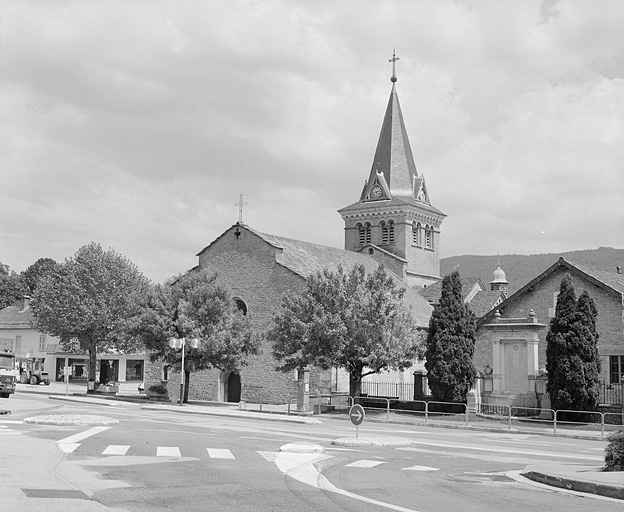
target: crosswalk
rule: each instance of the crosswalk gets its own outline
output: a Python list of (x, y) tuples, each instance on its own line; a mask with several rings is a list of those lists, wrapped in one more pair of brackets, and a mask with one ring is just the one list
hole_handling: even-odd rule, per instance
[[(191, 456), (196, 457), (198, 454), (196, 449), (191, 453), (184, 454), (180, 447), (176, 446), (155, 446), (155, 452), (150, 453), (153, 456), (159, 457), (180, 458), (187, 456)], [(235, 461), (237, 458), (231, 450), (224, 448), (206, 448), (201, 451), (206, 454), (209, 459), (215, 459)], [(133, 454), (131, 445), (108, 445), (101, 453), (102, 456), (129, 456)], [(388, 461), (361, 459), (344, 464), (346, 468), (371, 469), (386, 464)], [(68, 453), (74, 452), (81, 446), (80, 443), (56, 443), (63, 452)], [(415, 471), (437, 471), (440, 469), (426, 466), (410, 466), (399, 469)], [(256, 451), (267, 461), (274, 462), (279, 452), (272, 452)]]
[(11, 435), (21, 435), (22, 433), (18, 431), (14, 430), (10, 428), (5, 425), (0, 425), (0, 436)]

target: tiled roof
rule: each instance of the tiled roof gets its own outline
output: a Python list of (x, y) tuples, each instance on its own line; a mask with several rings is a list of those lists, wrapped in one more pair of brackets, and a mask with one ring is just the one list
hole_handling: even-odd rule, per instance
[(35, 320), (32, 309), (28, 306), (25, 310), (21, 310), (20, 306), (8, 306), (0, 310), (0, 329), (25, 328), (31, 328)]
[(476, 294), (470, 302), (470, 309), (474, 312), (476, 317), (479, 318), (492, 310), (501, 296), (500, 291), (491, 291), (481, 291)]
[(373, 272), (379, 264), (368, 255), (336, 248), (319, 245), (312, 243), (253, 231), (259, 236), (276, 247), (284, 249), (276, 258), (279, 263), (302, 276), (307, 277), (326, 268), (336, 270), (339, 265), (346, 269), (358, 264), (363, 264), (367, 272)]
[[(425, 288), (420, 289), (419, 293), (428, 300), (432, 301), (436, 304), (439, 300), (441, 295), (442, 285), (442, 280), (429, 285)], [(462, 291), (462, 295), (464, 300), (468, 294), (481, 279), (478, 277), (461, 277)]]
[[(258, 232), (246, 226), (244, 227), (255, 233), (273, 246), (283, 249), (277, 256), (277, 262), (305, 278), (324, 269), (336, 270), (340, 266), (347, 270), (358, 264), (362, 264), (368, 273), (372, 272), (380, 266), (373, 258), (368, 255), (331, 247), (324, 246), (312, 243)], [(415, 290), (407, 285), (400, 277), (392, 274), (398, 286), (405, 288), (405, 302), (411, 310), (413, 316), (418, 326), (423, 328), (428, 326), (432, 308), (422, 296)]]
[(605, 285), (620, 293), (624, 293), (624, 275), (612, 272), (594, 269), (594, 268), (567, 261), (569, 264)]

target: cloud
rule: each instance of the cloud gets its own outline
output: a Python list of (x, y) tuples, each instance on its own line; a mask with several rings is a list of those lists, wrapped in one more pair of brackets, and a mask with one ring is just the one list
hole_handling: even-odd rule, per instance
[(106, 245), (110, 242), (157, 282), (195, 265), (195, 254), (238, 219), (238, 194), (245, 194), (245, 221), (258, 230), (340, 247), (343, 242), (343, 224), (336, 210), (357, 200), (369, 172), (391, 84), (389, 57), (397, 49), (398, 92), (418, 170), (425, 175), (433, 204), (449, 215), (442, 226), (442, 256), (466, 253), (549, 252), (622, 244), (616, 234), (623, 222), (622, 187), (624, 45), (621, 40), (624, 3), (604, 0), (598, 10), (592, 1), (468, 1), (300, 2), (294, 1), (96, 2), (12, 2), (3, 4), (0, 62), (0, 261), (20, 271), (40, 257), (66, 258), (92, 239)]

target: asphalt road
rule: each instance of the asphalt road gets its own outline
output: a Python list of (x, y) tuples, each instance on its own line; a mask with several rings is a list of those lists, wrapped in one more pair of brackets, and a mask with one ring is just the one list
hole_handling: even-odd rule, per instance
[[(101, 414), (118, 419), (120, 424), (110, 427), (65, 427), (21, 424), (18, 418), (0, 419), (0, 427), (17, 435), (0, 437), (20, 444), (25, 456), (37, 457), (37, 453), (29, 453), (42, 443), (54, 444), (64, 452), (56, 470), (61, 478), (88, 492), (92, 500), (110, 509), (133, 511), (372, 511), (389, 510), (426, 512), (473, 511), (622, 511), (622, 501), (588, 497), (535, 484), (518, 477), (519, 472), (538, 462), (551, 461), (598, 465), (603, 459), (605, 442), (527, 435), (479, 432), (364, 423), (359, 430), (360, 437), (400, 436), (412, 440), (412, 445), (403, 448), (373, 447), (344, 448), (330, 445), (334, 438), (355, 437), (355, 428), (345, 420), (325, 419), (320, 426), (142, 410), (137, 406), (118, 408), (66, 404), (53, 413)], [(280, 453), (280, 448), (289, 443), (313, 443), (324, 447), (324, 453)]]

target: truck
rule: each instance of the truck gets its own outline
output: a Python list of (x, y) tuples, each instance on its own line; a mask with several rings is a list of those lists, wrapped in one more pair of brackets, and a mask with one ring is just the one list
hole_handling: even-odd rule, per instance
[(41, 384), (49, 385), (50, 381), (48, 372), (44, 368), (44, 360), (39, 358), (31, 357), (18, 357), (16, 358), (19, 382), (26, 384), (38, 385)]
[(15, 391), (16, 383), (18, 372), (15, 365), (16, 357), (13, 353), (5, 351), (6, 352), (0, 352), (0, 398), (9, 398)]

